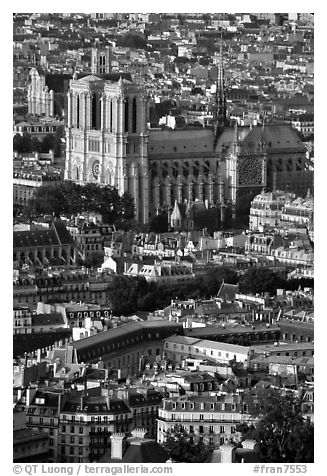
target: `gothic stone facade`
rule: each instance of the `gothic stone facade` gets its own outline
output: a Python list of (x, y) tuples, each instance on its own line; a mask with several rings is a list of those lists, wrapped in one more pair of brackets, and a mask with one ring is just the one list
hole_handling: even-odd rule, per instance
[(120, 194), (127, 192), (134, 197), (137, 220), (146, 224), (161, 208), (172, 209), (175, 202), (180, 203), (199, 201), (211, 206), (226, 207), (234, 218), (239, 214), (247, 214), (252, 199), (266, 186), (287, 186), (298, 193), (297, 188), (306, 176), (305, 148), (294, 131), (288, 125), (280, 125), (238, 130), (227, 126), (219, 128), (188, 129), (172, 131), (149, 129), (147, 125), (147, 102), (142, 88), (128, 79), (109, 80), (95, 75), (90, 75), (79, 79), (75, 78), (70, 81), (67, 118), (65, 179), (82, 183), (93, 182), (117, 187)]

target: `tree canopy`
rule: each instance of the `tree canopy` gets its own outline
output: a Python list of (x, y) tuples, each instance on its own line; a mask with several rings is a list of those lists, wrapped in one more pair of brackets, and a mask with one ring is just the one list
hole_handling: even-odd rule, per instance
[(70, 181), (63, 181), (63, 182), (40, 187), (36, 190), (33, 199), (31, 199), (29, 205), (32, 213), (39, 214), (53, 214), (58, 217), (61, 214), (75, 215), (79, 213), (92, 212), (101, 214), (104, 222), (110, 224), (124, 224), (134, 218), (134, 199), (127, 194), (120, 196), (116, 188), (109, 186), (100, 187), (99, 185), (92, 183), (80, 185)]
[(274, 294), (278, 288), (283, 288), (286, 284), (284, 279), (281, 278), (275, 273), (270, 269), (262, 268), (249, 268), (240, 278), (239, 282), (240, 290), (241, 292), (253, 294), (267, 292)]
[(259, 449), (259, 457), (262, 462), (285, 463), (304, 463), (313, 462), (314, 458), (314, 428), (313, 424), (305, 420), (301, 412), (301, 403), (300, 399), (291, 394), (282, 395), (280, 390), (275, 388), (267, 388), (263, 389), (257, 389), (245, 398), (250, 413), (257, 421), (254, 427), (244, 424), (239, 426), (237, 430), (242, 432), (244, 437), (251, 435), (257, 441)]
[(167, 212), (164, 212), (160, 214), (153, 217), (150, 223), (150, 228), (149, 226), (150, 231), (154, 232), (155, 233), (166, 233), (168, 230), (168, 217)]
[(146, 49), (147, 47), (147, 42), (144, 36), (141, 35), (137, 33), (131, 32), (129, 32), (117, 40), (117, 46), (124, 47), (128, 47), (136, 49)]
[(25, 132), (21, 135), (17, 133), (13, 138), (13, 151), (20, 153), (29, 153), (33, 152), (48, 153), (50, 149), (54, 150), (54, 155), (59, 158), (61, 154), (61, 139), (64, 135), (64, 130), (63, 126), (59, 126), (57, 129), (55, 134), (47, 134), (41, 139), (33, 137), (29, 134)]
[(190, 440), (190, 435), (186, 431), (181, 425), (175, 425), (174, 428), (170, 429), (166, 431), (166, 440), (162, 445), (169, 455), (172, 460), (176, 462), (197, 463), (202, 463), (207, 459), (208, 455), (208, 450), (203, 443), (192, 443)]
[(208, 268), (207, 273), (202, 277), (203, 283), (203, 288), (207, 296), (211, 296), (217, 294), (218, 291), (223, 281), (229, 284), (236, 284), (238, 281), (238, 276), (236, 272), (232, 268), (228, 267), (220, 266), (222, 267), (216, 267)]

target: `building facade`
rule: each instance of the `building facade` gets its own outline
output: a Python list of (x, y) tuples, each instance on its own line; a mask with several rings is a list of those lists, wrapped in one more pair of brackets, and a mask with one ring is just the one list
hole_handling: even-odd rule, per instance
[(247, 409), (242, 400), (242, 394), (225, 394), (209, 396), (194, 396), (166, 398), (163, 401), (162, 408), (159, 409), (158, 422), (157, 441), (162, 444), (166, 438), (165, 432), (173, 428), (176, 424), (184, 427), (192, 444), (202, 442), (211, 449), (215, 449), (224, 444), (227, 439), (237, 439), (236, 425), (250, 420), (250, 416), (246, 411)]

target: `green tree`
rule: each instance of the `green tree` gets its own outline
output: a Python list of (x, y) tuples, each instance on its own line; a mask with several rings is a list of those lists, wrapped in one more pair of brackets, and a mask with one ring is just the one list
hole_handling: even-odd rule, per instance
[(301, 400), (292, 394), (283, 395), (279, 389), (273, 388), (266, 388), (264, 389), (257, 389), (253, 392), (249, 393), (245, 398), (250, 413), (257, 421), (254, 431), (251, 427), (240, 429), (243, 435), (247, 437), (247, 432), (251, 430), (251, 434), (258, 443), (259, 451), (259, 457), (262, 462), (287, 463), (313, 462), (314, 458), (314, 428), (313, 424), (305, 420), (301, 412)]
[(144, 36), (140, 34), (132, 32), (129, 32), (117, 40), (117, 46), (134, 48), (135, 49), (146, 49), (147, 47), (147, 42)]
[(22, 136), (18, 133), (14, 135), (13, 140), (13, 151), (15, 151), (19, 153), (21, 152), (22, 144)]
[(178, 56), (174, 59), (174, 63), (177, 65), (186, 64), (186, 63), (190, 63), (190, 59), (187, 57), (182, 56)]
[(116, 224), (127, 223), (134, 215), (134, 199), (125, 193), (121, 198), (116, 188), (110, 186), (100, 187), (99, 185), (92, 183), (81, 185), (68, 181), (64, 181), (55, 185), (51, 184), (37, 189), (32, 200), (30, 202), (31, 209), (36, 214), (57, 214), (64, 213), (70, 215), (75, 215), (79, 213), (90, 212), (101, 214), (104, 222), (111, 224)]
[(25, 153), (30, 153), (32, 150), (32, 146), (31, 137), (29, 133), (24, 132), (21, 140), (21, 144), (20, 149), (18, 152)]
[(197, 463), (202, 463), (207, 459), (209, 452), (203, 443), (191, 443), (189, 434), (186, 431), (182, 426), (176, 424), (173, 428), (166, 431), (166, 439), (162, 445), (169, 455), (172, 460), (176, 462)]
[(41, 152), (46, 153), (50, 152), (48, 151), (55, 148), (55, 136), (52, 134), (49, 134), (45, 135), (41, 143)]
[(282, 279), (275, 273), (272, 270), (264, 268), (249, 268), (240, 278), (239, 283), (241, 292), (254, 294), (267, 292), (273, 294), (275, 294), (277, 288), (283, 287), (285, 283), (283, 279)]
[(150, 231), (152, 231), (155, 233), (166, 233), (168, 230), (168, 217), (167, 212), (164, 212), (160, 214), (153, 217), (150, 223)]
[(138, 303), (141, 303), (143, 298), (148, 292), (148, 284), (145, 278), (122, 276), (115, 276), (111, 287), (107, 295), (108, 300), (112, 308), (114, 313), (118, 314), (127, 315), (137, 311), (138, 309)]
[(61, 141), (64, 136), (65, 132), (64, 130), (64, 126), (59, 126), (56, 131), (54, 138), (54, 151), (55, 157), (60, 157), (61, 155)]
[(202, 285), (204, 294), (208, 297), (217, 294), (218, 291), (223, 281), (229, 284), (236, 284), (238, 281), (238, 275), (233, 269), (229, 267), (220, 266), (216, 267), (208, 268), (206, 275), (202, 279)]
[(34, 196), (29, 202), (32, 212), (37, 215), (48, 214), (58, 216), (63, 213), (70, 210), (70, 204), (61, 186), (58, 186), (54, 184), (51, 184), (43, 187), (40, 187), (35, 191)]
[(93, 252), (85, 259), (83, 264), (88, 268), (97, 268), (101, 266), (104, 260), (104, 254), (101, 252)]
[(42, 150), (42, 145), (38, 138), (34, 137), (31, 140), (31, 148), (33, 152), (41, 152)]

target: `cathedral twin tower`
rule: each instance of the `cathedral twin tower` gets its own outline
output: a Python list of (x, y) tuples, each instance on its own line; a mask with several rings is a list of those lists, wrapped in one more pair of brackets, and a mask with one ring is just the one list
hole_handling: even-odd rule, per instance
[(133, 197), (135, 205), (135, 218), (142, 223), (147, 223), (161, 209), (171, 210), (175, 202), (179, 203), (192, 202), (196, 200), (206, 203), (207, 207), (219, 205), (224, 207), (226, 190), (220, 172), (221, 164), (216, 149), (217, 142), (215, 137), (222, 128), (221, 119), (222, 115), (216, 115), (220, 127), (193, 130), (169, 131), (158, 129), (148, 129), (147, 122), (148, 105), (142, 88), (131, 80), (130, 74), (110, 74), (110, 49), (103, 51), (93, 49), (92, 54), (92, 74), (78, 78), (76, 73), (70, 81), (67, 110), (65, 179), (83, 183), (93, 182), (98, 184), (115, 186), (121, 195), (126, 192)]
[(83, 183), (90, 182), (117, 187), (120, 194), (127, 192), (134, 198), (136, 219), (145, 224), (149, 219), (149, 175), (148, 152), (148, 137), (146, 123), (146, 105), (142, 91), (137, 85), (127, 79), (123, 79), (123, 75), (116, 78), (112, 75), (90, 75), (79, 79), (75, 77), (71, 80), (68, 95), (68, 111), (66, 135), (66, 156), (65, 179)]

